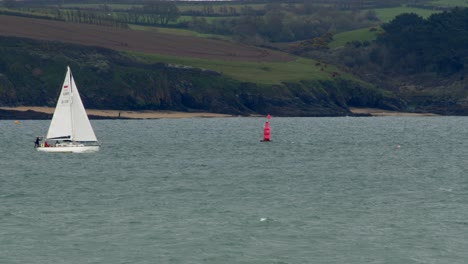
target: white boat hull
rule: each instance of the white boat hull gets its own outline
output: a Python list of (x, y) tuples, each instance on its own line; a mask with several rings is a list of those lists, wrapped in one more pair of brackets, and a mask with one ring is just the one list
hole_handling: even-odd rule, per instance
[(95, 152), (99, 151), (99, 146), (95, 146), (75, 145), (71, 145), (69, 146), (60, 146), (40, 147), (36, 147), (37, 151), (55, 153), (78, 153), (91, 152)]

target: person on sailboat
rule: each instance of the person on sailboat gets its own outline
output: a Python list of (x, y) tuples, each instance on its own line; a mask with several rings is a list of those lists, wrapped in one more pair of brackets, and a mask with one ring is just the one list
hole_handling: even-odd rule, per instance
[(44, 146), (45, 147), (49, 147), (49, 145), (47, 141), (45, 141)]
[(39, 147), (40, 145), (40, 138), (38, 137), (36, 137), (35, 144), (35, 148)]

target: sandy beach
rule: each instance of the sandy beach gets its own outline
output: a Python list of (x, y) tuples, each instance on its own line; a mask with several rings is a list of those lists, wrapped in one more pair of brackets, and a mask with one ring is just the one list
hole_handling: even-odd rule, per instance
[(350, 108), (350, 112), (357, 114), (368, 114), (372, 116), (406, 116), (410, 117), (412, 116), (416, 117), (427, 116), (438, 116), (438, 115), (431, 113), (419, 113), (403, 112), (399, 112), (380, 109), (374, 108)]
[[(188, 112), (166, 111), (137, 111), (115, 110), (108, 110), (86, 109), (88, 115), (109, 118), (117, 118), (142, 119), (178, 118), (212, 118), (233, 117), (233, 115), (213, 113), (203, 112)], [(367, 114), (371, 116), (383, 117), (388, 116), (405, 116), (409, 117), (434, 116), (438, 115), (431, 113), (421, 113), (399, 112), (373, 108), (350, 108), (351, 112), (357, 114)], [(24, 106), (18, 107), (0, 107), (2, 110), (25, 111), (29, 110), (42, 113), (53, 114), (55, 109), (50, 107)]]
[[(212, 113), (202, 112), (186, 112), (164, 111), (130, 111), (108, 110), (86, 109), (88, 115), (114, 118), (118, 118), (147, 119), (172, 118), (203, 118), (226, 117), (232, 117), (232, 115)], [(26, 111), (31, 110), (37, 112), (52, 114), (56, 108), (45, 107), (27, 106), (21, 106), (19, 107), (0, 107), (0, 109), (6, 110), (21, 111)]]

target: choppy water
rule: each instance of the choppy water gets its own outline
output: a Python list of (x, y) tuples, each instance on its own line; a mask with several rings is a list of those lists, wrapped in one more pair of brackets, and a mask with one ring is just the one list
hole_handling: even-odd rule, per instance
[(38, 153), (33, 148), (34, 137), (47, 131), (48, 121), (0, 121), (0, 134), (3, 140), (0, 149), (0, 263), (223, 263), (298, 263), (390, 263), (401, 264), (411, 263), (468, 264), (468, 117), (383, 117), (379, 118), (273, 118), (270, 123), (273, 143), (260, 143), (264, 118), (129, 120), (92, 120), (98, 138), (103, 142), (101, 152), (90, 154), (60, 154)]

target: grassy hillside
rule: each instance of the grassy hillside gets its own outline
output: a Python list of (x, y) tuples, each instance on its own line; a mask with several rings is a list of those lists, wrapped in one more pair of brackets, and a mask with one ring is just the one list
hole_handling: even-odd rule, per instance
[(435, 13), (441, 12), (441, 11), (425, 9), (421, 8), (415, 8), (411, 7), (401, 6), (402, 7), (388, 8), (384, 8), (376, 9), (374, 10), (381, 21), (386, 22), (388, 22), (397, 16), (404, 13), (414, 13), (424, 18), (426, 18)]
[[(312, 59), (298, 58), (291, 61), (278, 63), (272, 62), (242, 62), (199, 59), (193, 58), (170, 56), (138, 53), (132, 52), (126, 52), (128, 56), (138, 61), (146, 63), (153, 63), (162, 62), (172, 64), (179, 67), (187, 66), (219, 72), (236, 80), (261, 84), (279, 84), (283, 82), (292, 82), (306, 80), (330, 80), (334, 78), (333, 73), (341, 72), (337, 68), (331, 65), (325, 66)], [(341, 78), (353, 78), (343, 73), (339, 73)]]
[(328, 46), (331, 48), (335, 48), (344, 46), (347, 42), (356, 41), (372, 41), (376, 39), (378, 34), (383, 31), (379, 28), (381, 27), (375, 28), (377, 27), (373, 27), (369, 28), (366, 28), (350, 31), (339, 33), (333, 36), (333, 40)]
[(129, 28), (133, 30), (149, 31), (161, 33), (173, 35), (188, 36), (198, 37), (203, 38), (208, 38), (215, 39), (228, 40), (229, 42), (233, 38), (226, 36), (200, 33), (192, 30), (187, 29), (175, 28), (164, 27), (146, 26), (129, 24)]
[[(300, 59), (282, 63), (224, 62), (199, 59), (192, 59), (125, 52), (125, 56), (118, 52), (107, 49), (55, 42), (37, 41), (15, 38), (0, 37), (0, 105), (7, 106), (21, 105), (44, 106), (54, 106), (57, 94), (57, 88), (61, 83), (66, 65), (71, 65), (84, 102), (91, 108), (111, 109), (201, 111), (235, 114), (269, 113), (279, 116), (334, 116), (351, 114), (348, 107), (353, 106), (383, 107), (393, 109), (400, 104), (396, 98), (372, 86), (352, 79), (344, 73), (334, 77), (329, 73), (335, 69), (331, 66), (320, 65), (312, 60)], [(198, 67), (213, 70), (202, 70), (185, 66), (191, 64)], [(173, 64), (160, 63), (167, 60)]]

